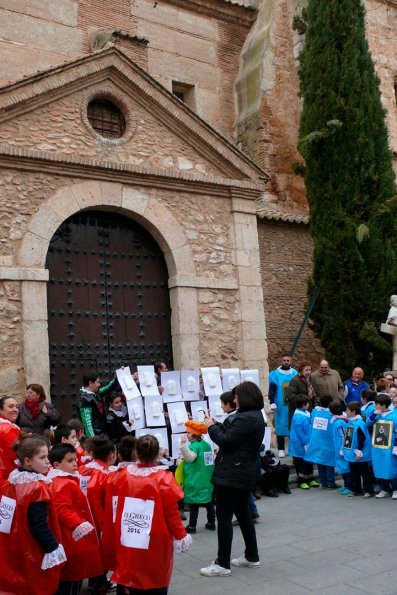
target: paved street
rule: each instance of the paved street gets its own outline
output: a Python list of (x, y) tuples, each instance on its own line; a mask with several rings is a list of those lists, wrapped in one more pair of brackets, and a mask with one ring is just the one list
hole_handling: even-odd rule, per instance
[[(292, 496), (282, 495), (277, 499), (263, 497), (257, 503), (262, 521), (256, 525), (262, 566), (256, 569), (232, 569), (232, 576), (223, 578), (212, 578), (200, 577), (199, 569), (214, 559), (216, 551), (216, 535), (204, 529), (205, 510), (200, 510), (199, 523), (200, 527), (189, 554), (176, 557), (170, 595), (257, 595), (299, 595), (305, 593), (349, 595), (367, 593), (374, 595), (397, 594), (397, 561), (396, 557), (397, 501), (376, 499), (348, 498), (332, 491), (312, 490), (306, 493), (294, 488)], [(233, 547), (233, 557), (239, 557), (243, 551), (240, 531), (236, 526)]]

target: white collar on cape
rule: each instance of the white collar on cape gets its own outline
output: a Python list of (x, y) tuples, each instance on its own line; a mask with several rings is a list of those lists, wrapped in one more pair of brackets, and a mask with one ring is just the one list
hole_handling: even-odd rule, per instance
[(10, 473), (8, 480), (11, 484), (16, 485), (25, 484), (36, 481), (42, 481), (47, 484), (51, 483), (51, 479), (39, 473), (27, 471), (20, 471), (16, 469)]

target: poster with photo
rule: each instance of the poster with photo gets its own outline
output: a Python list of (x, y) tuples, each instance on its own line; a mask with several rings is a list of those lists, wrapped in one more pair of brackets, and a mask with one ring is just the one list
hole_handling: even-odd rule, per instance
[(226, 416), (222, 408), (220, 398), (216, 396), (211, 396), (208, 398), (209, 408), (209, 416), (216, 420), (218, 422), (223, 422)]
[(194, 401), (190, 403), (191, 407), (191, 414), (194, 421), (200, 421), (200, 422), (204, 421), (205, 416), (208, 415), (208, 405), (206, 400), (201, 400), (199, 401)]
[(138, 376), (139, 378), (140, 390), (143, 396), (150, 396), (159, 394), (154, 368), (151, 364), (146, 366), (137, 366)]
[(242, 382), (246, 381), (250, 381), (254, 383), (260, 388), (259, 379), (259, 373), (257, 369), (251, 369), (249, 370), (240, 370), (240, 381)]
[(231, 391), (232, 389), (240, 383), (240, 370), (237, 368), (233, 368), (229, 369), (221, 369), (222, 375), (222, 382), (223, 392)]
[(131, 399), (136, 398), (141, 396), (139, 389), (133, 378), (129, 367), (124, 367), (116, 370), (117, 379), (122, 390), (125, 396), (127, 401)]
[(169, 450), (169, 445), (167, 431), (166, 427), (162, 428), (154, 427), (156, 428), (146, 427), (145, 428), (139, 429), (136, 433), (136, 438), (145, 435), (151, 435), (157, 438), (159, 443), (160, 449), (165, 449)]
[(182, 401), (180, 402), (174, 402), (168, 404), (168, 411), (171, 428), (173, 433), (180, 433), (186, 431), (185, 423), (188, 419), (188, 415), (186, 409), (185, 403)]
[(191, 370), (189, 371), (181, 371), (181, 390), (184, 401), (195, 401), (200, 399), (200, 393), (199, 370)]
[(373, 429), (372, 440), (372, 444), (374, 448), (387, 449), (391, 449), (393, 422), (391, 421), (387, 421), (380, 419), (375, 422)]
[(146, 426), (146, 423), (144, 411), (143, 398), (138, 396), (137, 398), (131, 399), (126, 402), (127, 407), (128, 411), (129, 419), (134, 421), (133, 426), (133, 430), (135, 431)]
[(204, 387), (204, 391), (206, 396), (212, 396), (210, 395), (218, 396), (223, 393), (219, 367), (209, 367), (207, 368), (201, 368), (202, 375)]
[(166, 426), (165, 419), (163, 409), (163, 401), (160, 395), (145, 396), (145, 408), (146, 422), (149, 427), (156, 426)]
[(161, 386), (163, 387), (163, 391), (162, 395), (164, 403), (168, 403), (173, 402), (182, 401), (182, 395), (180, 377), (180, 371), (173, 371), (171, 372), (161, 372)]

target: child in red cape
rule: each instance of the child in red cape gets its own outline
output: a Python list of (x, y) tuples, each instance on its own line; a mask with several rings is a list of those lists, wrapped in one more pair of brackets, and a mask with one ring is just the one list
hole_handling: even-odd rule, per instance
[(74, 429), (76, 434), (76, 444), (74, 445), (76, 450), (78, 469), (85, 462), (83, 458), (85, 454), (85, 451), (81, 443), (83, 439), (84, 429), (83, 425), (80, 419), (75, 418), (68, 421), (67, 425)]
[(192, 540), (186, 532), (179, 515), (178, 503), (183, 497), (183, 493), (172, 474), (162, 466), (157, 466), (156, 462), (159, 454), (159, 442), (154, 436), (146, 435), (137, 439), (136, 452), (139, 462), (128, 466), (124, 474), (119, 488), (116, 521), (115, 555), (116, 565), (112, 579), (118, 583), (118, 593), (128, 595), (156, 589), (156, 595), (166, 595), (171, 578), (174, 548), (181, 553), (187, 550)]
[(135, 448), (136, 440), (134, 436), (128, 435), (122, 438), (117, 448), (118, 452), (117, 456), (118, 460), (118, 464), (114, 472), (108, 473), (105, 491), (105, 503), (104, 520), (102, 530), (101, 543), (103, 563), (106, 568), (113, 570), (115, 567), (115, 520), (118, 497), (118, 489), (124, 475), (126, 467), (135, 461)]
[(81, 589), (83, 579), (102, 574), (104, 570), (102, 564), (99, 543), (92, 516), (87, 499), (81, 490), (77, 470), (77, 462), (75, 448), (68, 443), (55, 445), (48, 456), (53, 467), (47, 475), (52, 481), (50, 488), (61, 531), (61, 540), (66, 552), (67, 561), (61, 570), (60, 577), (61, 581), (56, 595), (67, 595), (71, 593), (78, 595)]
[(60, 543), (60, 536), (58, 524), (49, 489), (50, 481), (45, 475), (49, 469), (47, 441), (40, 436), (25, 436), (15, 446), (17, 456), (20, 462), (20, 467), (11, 473), (8, 480), (2, 487), (0, 506), (0, 556), (2, 567), (0, 578), (0, 591), (12, 595), (51, 595), (56, 592), (59, 583), (60, 565), (67, 560), (63, 547)]
[(7, 480), (9, 475), (16, 467), (15, 461), (16, 457), (15, 451), (11, 447), (20, 435), (20, 429), (15, 423), (16, 419), (18, 418), (19, 412), (16, 399), (6, 396), (1, 398), (0, 399), (0, 485)]

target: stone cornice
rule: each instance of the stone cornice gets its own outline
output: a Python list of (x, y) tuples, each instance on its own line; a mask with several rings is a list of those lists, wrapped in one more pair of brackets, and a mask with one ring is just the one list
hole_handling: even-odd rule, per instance
[(238, 289), (238, 285), (236, 279), (225, 279), (206, 277), (179, 275), (169, 278), (168, 285), (169, 289), (176, 287), (183, 287), (207, 289), (236, 290)]
[(45, 282), (49, 280), (49, 271), (45, 269), (35, 268), (20, 267), (10, 266), (0, 266), (0, 280), (25, 281), (41, 281)]
[(0, 146), (0, 167), (29, 171), (36, 171), (52, 175), (117, 182), (135, 186), (140, 186), (200, 194), (211, 194), (211, 196), (221, 196), (230, 198), (231, 194), (254, 200), (258, 199), (264, 191), (263, 185), (259, 182), (247, 180), (238, 180), (151, 168), (140, 167), (125, 163), (104, 161), (99, 159), (41, 151), (24, 149), (19, 147)]
[(0, 88), (0, 122), (15, 118), (53, 100), (94, 84), (110, 81), (150, 111), (178, 136), (189, 142), (204, 156), (212, 162), (230, 178), (268, 178), (267, 174), (254, 162), (174, 96), (119, 50), (110, 48), (36, 74), (23, 80)]
[(238, 1), (228, 0), (165, 0), (169, 3), (191, 11), (223, 21), (246, 26), (250, 28), (257, 16), (257, 2), (250, 2), (251, 6), (241, 5)]

